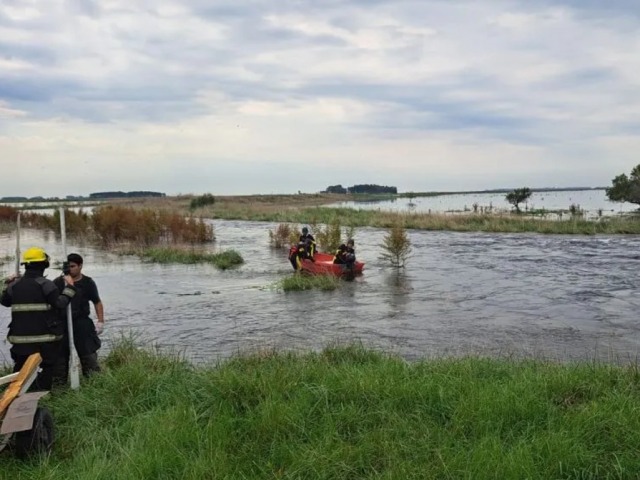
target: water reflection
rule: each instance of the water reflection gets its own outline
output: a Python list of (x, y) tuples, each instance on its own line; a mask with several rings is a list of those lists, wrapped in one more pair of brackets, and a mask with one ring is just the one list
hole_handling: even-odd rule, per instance
[[(390, 200), (371, 202), (343, 202), (333, 205), (356, 209), (419, 213), (462, 213), (466, 212), (485, 213), (492, 213), (508, 211), (512, 208), (505, 200), (505, 194), (491, 193), (481, 193), (477, 194), (455, 194), (426, 197), (396, 198)], [(549, 192), (534, 192), (528, 201), (520, 205), (524, 212), (539, 211), (543, 209), (547, 211), (546, 218), (553, 219), (562, 218), (562, 214), (552, 213), (563, 210), (565, 219), (572, 204), (578, 207), (588, 219), (638, 210), (637, 204), (609, 202), (605, 190), (585, 190), (583, 191)]]
[[(194, 362), (206, 362), (254, 349), (274, 348), (302, 350), (323, 348), (327, 343), (358, 341), (412, 358), (433, 355), (489, 354), (542, 355), (560, 359), (633, 357), (638, 353), (640, 291), (640, 236), (549, 236), (530, 234), (503, 234), (409, 231), (414, 252), (405, 269), (398, 272), (379, 263), (380, 247), (385, 231), (366, 227), (355, 232), (359, 258), (366, 263), (364, 274), (333, 292), (280, 292), (273, 287), (278, 280), (292, 273), (284, 251), (273, 251), (268, 245), (268, 232), (276, 224), (256, 222), (213, 221), (219, 241), (215, 248), (235, 248), (247, 261), (240, 268), (223, 272), (207, 265), (160, 265), (143, 263), (134, 257), (122, 257), (89, 245), (71, 243), (68, 250), (82, 253), (86, 261), (84, 271), (97, 281), (106, 309), (107, 327), (105, 351), (120, 331), (135, 331), (146, 340), (183, 351)], [(62, 260), (62, 247), (55, 235), (32, 230), (23, 231), (22, 246), (43, 245), (56, 261)], [(15, 247), (13, 232), (0, 234), (0, 257), (13, 255)], [(0, 336), (6, 334), (10, 310), (0, 307)], [(0, 359), (8, 357), (8, 344), (0, 344)], [(0, 266), (4, 274), (11, 272), (13, 261)], [(59, 273), (51, 268), (49, 277)]]

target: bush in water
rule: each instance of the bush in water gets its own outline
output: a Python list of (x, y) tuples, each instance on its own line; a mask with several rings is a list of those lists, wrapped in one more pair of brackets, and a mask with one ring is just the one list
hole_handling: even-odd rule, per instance
[(389, 229), (388, 233), (383, 239), (383, 243), (381, 246), (384, 251), (381, 255), (380, 258), (396, 268), (403, 268), (411, 252), (411, 243), (403, 224), (398, 222)]
[(296, 232), (293, 229), (289, 223), (283, 223), (278, 225), (274, 231), (269, 230), (269, 243), (272, 247), (280, 249), (281, 248), (287, 248), (291, 243), (295, 243), (297, 240)]

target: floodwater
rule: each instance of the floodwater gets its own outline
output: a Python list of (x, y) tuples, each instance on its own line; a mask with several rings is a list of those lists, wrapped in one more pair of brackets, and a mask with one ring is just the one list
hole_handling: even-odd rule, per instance
[[(428, 197), (402, 198), (377, 202), (340, 202), (337, 206), (359, 209), (372, 209), (386, 211), (424, 213), (437, 213), (472, 211), (474, 204), (483, 209), (491, 209), (491, 211), (507, 211), (512, 207), (506, 202), (504, 193), (479, 193), (477, 194), (451, 194)], [(601, 216), (614, 215), (639, 209), (637, 204), (613, 202), (609, 201), (604, 190), (582, 190), (580, 191), (570, 191), (534, 192), (528, 200), (520, 205), (522, 210), (537, 210), (544, 209), (548, 211), (569, 210), (570, 205), (576, 205), (582, 210), (587, 218), (594, 218)], [(556, 214), (550, 213), (548, 218), (555, 218)]]
[[(640, 345), (640, 236), (567, 236), (409, 231), (413, 252), (406, 270), (399, 274), (379, 261), (384, 230), (361, 227), (355, 235), (358, 258), (366, 263), (364, 275), (332, 292), (313, 291), (284, 293), (273, 287), (278, 280), (292, 274), (285, 252), (271, 249), (268, 244), (268, 230), (276, 227), (275, 223), (215, 221), (216, 249), (236, 249), (247, 262), (237, 269), (222, 272), (209, 265), (162, 265), (142, 263), (136, 257), (123, 257), (89, 246), (70, 243), (68, 250), (85, 255), (84, 273), (95, 278), (105, 305), (107, 328), (103, 336), (105, 352), (113, 340), (123, 333), (135, 332), (141, 340), (177, 350), (196, 363), (209, 362), (241, 352), (274, 348), (301, 351), (320, 349), (332, 343), (358, 342), (412, 359), (424, 357), (476, 354), (496, 356), (510, 355), (568, 360), (599, 358), (608, 361), (635, 361)], [(34, 230), (22, 231), (22, 249), (35, 245), (44, 246), (56, 262), (62, 259), (63, 248), (54, 235)], [(14, 234), (0, 234), (0, 259), (14, 254)], [(5, 336), (10, 315), (9, 309), (0, 306), (0, 336)], [(9, 345), (0, 342), (0, 363), (8, 360)], [(5, 258), (0, 273), (10, 274), (14, 263)], [(54, 268), (48, 270), (50, 277), (59, 274)]]

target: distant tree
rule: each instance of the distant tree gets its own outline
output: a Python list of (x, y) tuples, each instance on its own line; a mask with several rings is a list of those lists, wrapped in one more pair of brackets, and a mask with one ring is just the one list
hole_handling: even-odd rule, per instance
[(612, 181), (612, 186), (606, 189), (606, 194), (609, 200), (617, 202), (627, 202), (640, 205), (640, 163), (637, 166), (633, 168), (629, 177), (624, 173), (615, 177)]
[(387, 234), (383, 239), (383, 243), (381, 246), (384, 251), (380, 256), (380, 258), (388, 263), (392, 266), (399, 269), (404, 267), (411, 252), (411, 243), (404, 226), (401, 222), (396, 222), (389, 230)]
[(342, 186), (341, 184), (327, 187), (326, 192), (329, 193), (345, 194), (347, 193), (347, 189)]
[(520, 213), (519, 204), (526, 201), (532, 194), (531, 188), (526, 187), (518, 189), (515, 189), (507, 194), (505, 198), (507, 202), (511, 204), (515, 207), (517, 212)]
[(347, 189), (348, 193), (355, 194), (397, 194), (397, 187), (389, 186), (383, 186), (372, 184), (363, 184), (359, 185), (355, 185)]

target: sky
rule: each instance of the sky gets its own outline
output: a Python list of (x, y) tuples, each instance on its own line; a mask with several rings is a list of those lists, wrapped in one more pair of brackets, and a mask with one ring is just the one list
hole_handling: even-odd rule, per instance
[(619, 173), (628, 173), (640, 160), (640, 11), (637, 0), (277, 0), (0, 0), (0, 196), (64, 196), (116, 190), (154, 190), (170, 195), (208, 192), (219, 195), (318, 192), (331, 185), (377, 184), (397, 187), (400, 192), (451, 191), (522, 187), (606, 186)]

